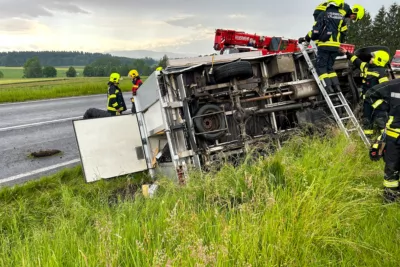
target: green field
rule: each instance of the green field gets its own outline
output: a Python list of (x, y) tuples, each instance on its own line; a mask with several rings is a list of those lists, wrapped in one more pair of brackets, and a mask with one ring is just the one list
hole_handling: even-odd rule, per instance
[[(23, 76), (23, 68), (21, 67), (4, 67), (0, 66), (0, 71), (4, 73), (4, 78), (0, 79), (0, 83), (1, 83), (3, 79), (21, 79)], [(55, 67), (57, 71), (57, 77), (66, 77), (66, 74), (65, 74), (69, 67)], [(83, 75), (83, 71), (84, 67), (82, 66), (73, 66), (77, 72), (78, 76), (78, 77)]]
[(250, 160), (238, 167), (227, 165), (215, 173), (193, 173), (186, 186), (178, 186), (166, 179), (159, 179), (160, 189), (153, 199), (144, 199), (137, 189), (137, 185), (142, 183), (143, 175), (85, 184), (80, 167), (65, 171), (55, 176), (21, 186), (0, 191), (0, 266), (232, 266), (398, 266), (400, 259), (400, 248), (399, 205), (383, 205), (380, 196), (383, 174), (383, 162), (373, 163), (369, 160), (366, 149), (361, 143), (350, 143), (342, 136), (336, 136), (332, 139), (320, 140), (298, 136), (289, 142), (274, 156)]
[[(0, 79), (0, 103), (14, 102), (18, 102), (32, 100), (47, 99), (63, 97), (98, 94), (106, 93), (108, 78), (106, 77), (78, 77), (74, 78), (54, 78), (22, 79)], [(131, 81), (127, 78), (123, 77), (120, 83), (120, 88), (124, 91), (131, 91)], [(142, 77), (143, 82), (148, 77)]]

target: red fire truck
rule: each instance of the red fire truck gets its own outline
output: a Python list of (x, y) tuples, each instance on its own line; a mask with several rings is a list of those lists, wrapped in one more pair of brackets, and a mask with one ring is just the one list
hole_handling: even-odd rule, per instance
[[(299, 40), (295, 39), (291, 39), (280, 37), (276, 37), (262, 36), (255, 34), (251, 34), (239, 31), (221, 29), (217, 29), (215, 34), (214, 49), (222, 54), (227, 54), (260, 50), (263, 55), (273, 54), (280, 53), (287, 53), (300, 51), (297, 46)], [(355, 46), (350, 44), (342, 44), (341, 46), (353, 53)]]

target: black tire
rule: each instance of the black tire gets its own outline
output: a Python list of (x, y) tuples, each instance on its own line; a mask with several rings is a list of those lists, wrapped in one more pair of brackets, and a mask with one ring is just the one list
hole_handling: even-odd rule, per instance
[(371, 53), (379, 50), (383, 50), (387, 52), (390, 56), (390, 50), (388, 47), (384, 46), (370, 46), (362, 48), (356, 50), (354, 54), (355, 55), (364, 62), (369, 62), (371, 59)]
[[(227, 132), (223, 131), (207, 134), (206, 132), (212, 131), (219, 130), (226, 128), (225, 114), (219, 113), (220, 114), (215, 114), (198, 118), (194, 118), (194, 125), (198, 132), (205, 133), (201, 135), (204, 139), (213, 141), (223, 137)], [(206, 115), (204, 114), (219, 112), (223, 110), (219, 106), (211, 104), (206, 104), (197, 111), (195, 116)]]
[(110, 117), (111, 115), (111, 114), (104, 110), (102, 110), (95, 108), (89, 108), (85, 113), (83, 116), (83, 119), (101, 118), (106, 117)]
[(239, 80), (248, 79), (254, 76), (252, 67), (250, 62), (246, 61), (237, 61), (239, 62), (234, 62), (223, 65), (219, 67), (214, 70), (214, 77), (217, 83), (222, 83), (229, 82), (231, 79), (236, 78)]

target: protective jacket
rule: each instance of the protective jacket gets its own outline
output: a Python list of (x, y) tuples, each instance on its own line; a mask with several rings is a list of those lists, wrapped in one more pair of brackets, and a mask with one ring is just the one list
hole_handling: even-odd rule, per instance
[(132, 87), (132, 93), (135, 94), (136, 94), (137, 91), (142, 84), (143, 84), (139, 76), (135, 78), (132, 81), (133, 86)]
[(126, 106), (122, 93), (119, 87), (114, 84), (115, 83), (109, 82), (108, 85), (108, 90), (107, 95), (108, 99), (107, 110), (110, 111), (115, 112), (121, 109), (122, 107), (122, 111), (125, 111), (127, 109)]
[[(315, 8), (313, 15), (314, 17), (315, 22), (316, 21), (318, 17), (321, 12), (326, 11), (328, 2), (324, 2), (320, 4)], [(345, 18), (349, 18), (352, 13), (351, 7), (346, 3), (345, 3), (343, 9), (339, 9), (340, 12)]]
[(326, 11), (321, 11), (317, 18), (311, 31), (306, 38), (318, 42), (318, 47), (324, 49), (332, 51), (337, 51), (339, 48), (341, 43), (345, 41), (347, 30), (347, 25), (344, 19), (344, 15), (340, 11), (338, 7), (331, 5), (326, 8)]
[(363, 91), (363, 95), (369, 89), (376, 85), (381, 83), (388, 82), (389, 80), (386, 73), (386, 68), (378, 66), (365, 62), (361, 61), (358, 57), (348, 52), (347, 51), (346, 55), (349, 60), (358, 68), (361, 70), (361, 75), (363, 78), (363, 87), (362, 85)]
[(386, 124), (387, 136), (398, 137), (400, 133), (400, 79), (394, 79), (387, 82), (381, 83), (373, 87), (366, 92), (365, 99), (370, 101), (371, 103), (375, 103), (378, 101), (385, 101), (387, 104), (385, 112), (388, 112), (389, 118)]

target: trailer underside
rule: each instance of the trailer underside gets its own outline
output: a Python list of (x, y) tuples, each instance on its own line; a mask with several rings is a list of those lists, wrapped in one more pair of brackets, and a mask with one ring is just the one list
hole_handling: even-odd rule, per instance
[[(240, 58), (237, 53), (234, 61), (217, 62), (217, 57), (209, 59), (203, 59), (203, 64), (197, 64), (188, 60), (171, 61), (169, 66), (158, 79), (161, 93), (161, 101), (166, 107), (171, 103), (180, 103), (179, 107), (163, 108), (172, 140), (171, 149), (174, 155), (185, 154), (176, 161), (178, 165), (196, 164), (189, 155), (196, 155), (199, 167), (207, 168), (222, 157), (246, 153), (251, 146), (258, 143), (268, 144), (304, 125), (311, 124), (318, 127), (322, 127), (335, 122), (330, 112), (302, 54), (298, 53), (287, 53), (283, 54)], [(340, 80), (342, 91), (352, 108), (357, 107), (359, 100), (357, 86), (354, 82), (349, 62), (346, 58), (337, 58), (334, 67)], [(309, 49), (309, 56), (315, 62), (315, 50)]]

